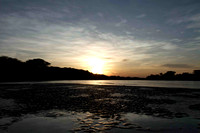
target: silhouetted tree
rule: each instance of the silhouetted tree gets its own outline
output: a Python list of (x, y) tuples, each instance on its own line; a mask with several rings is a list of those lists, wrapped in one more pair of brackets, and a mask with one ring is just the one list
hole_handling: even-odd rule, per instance
[(24, 63), (21, 61), (15, 58), (11, 58), (6, 56), (2, 56), (1, 58), (0, 56), (0, 71), (1, 75), (0, 76), (0, 81), (13, 80), (21, 78), (19, 77), (20, 73), (22, 77), (24, 75), (22, 75), (24, 67)]
[(50, 63), (45, 61), (42, 59), (30, 59), (32, 60), (28, 60), (25, 62), (28, 66), (38, 68), (45, 68), (49, 66), (50, 64)]
[(195, 80), (200, 80), (200, 70), (195, 70), (193, 71), (194, 77)]
[(175, 79), (175, 73), (177, 72), (173, 71), (167, 71), (162, 77), (167, 80), (171, 80)]
[(194, 70), (193, 74), (188, 73), (186, 72), (181, 74), (177, 74), (175, 75), (176, 72), (174, 71), (169, 71), (164, 74), (151, 75), (146, 77), (146, 79), (153, 80), (200, 80), (200, 70)]
[(20, 67), (23, 63), (19, 60), (15, 58), (11, 58), (6, 56), (1, 56), (0, 59), (0, 67), (2, 68), (6, 68), (10, 67), (8, 68), (12, 67), (17, 68), (15, 67)]
[(151, 74), (149, 77), (148, 75), (146, 79), (153, 80), (160, 80), (161, 78), (161, 76), (159, 75), (155, 75)]

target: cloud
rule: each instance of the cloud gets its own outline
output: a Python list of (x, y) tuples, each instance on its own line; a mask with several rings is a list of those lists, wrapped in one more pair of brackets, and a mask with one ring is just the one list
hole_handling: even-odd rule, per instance
[(124, 59), (121, 61), (126, 62), (128, 61), (128, 59)]
[(178, 47), (176, 45), (169, 43), (161, 43), (162, 47), (161, 48), (165, 50), (174, 50)]
[(125, 19), (121, 19), (120, 22), (116, 23), (115, 26), (118, 27), (122, 26), (122, 25), (127, 23), (127, 20)]
[[(191, 28), (198, 27), (200, 15), (196, 12), (195, 14), (190, 14), (180, 13), (171, 18), (171, 25), (167, 25), (163, 23), (169, 18), (164, 17), (172, 7), (166, 10), (159, 11), (162, 16), (153, 14), (157, 7), (149, 9), (143, 9), (131, 8), (120, 6), (120, 9), (117, 9), (112, 5), (105, 6), (105, 4), (100, 5), (96, 4), (92, 5), (92, 2), (81, 4), (83, 2), (74, 2), (70, 3), (66, 2), (54, 2), (60, 4), (60, 5), (47, 4), (46, 6), (41, 6), (40, 3), (36, 6), (27, 6), (22, 3), (16, 3), (17, 10), (11, 9), (11, 7), (5, 6), (7, 12), (0, 12), (0, 54), (13, 55), (15, 54), (21, 58), (28, 58), (32, 56), (39, 56), (53, 62), (63, 62), (62, 66), (70, 64), (79, 67), (85, 63), (81, 61), (85, 58), (96, 56), (105, 60), (113, 65), (120, 66), (121, 63), (124, 67), (141, 66), (146, 68), (148, 66), (161, 66), (161, 64), (168, 65), (164, 67), (170, 67), (170, 64), (164, 64), (167, 62), (177, 62), (181, 60), (190, 60), (195, 65), (199, 58), (199, 37), (195, 36), (198, 32), (190, 34), (191, 29), (186, 31), (183, 27)], [(182, 31), (184, 31), (185, 36), (182, 34), (178, 34)], [(18, 5), (23, 7), (18, 9)], [(94, 7), (89, 9), (88, 6)], [(143, 14), (147, 12), (149, 15)], [(144, 22), (142, 18), (146, 18)]]
[(162, 67), (175, 68), (191, 68), (193, 67), (187, 64), (165, 64), (161, 66), (164, 66)]
[(187, 22), (191, 22), (187, 25), (187, 28), (191, 29), (196, 28), (200, 28), (200, 13), (199, 13), (197, 14), (196, 14), (188, 18)]
[(170, 40), (172, 42), (178, 42), (176, 43), (183, 41), (181, 39), (175, 38)]
[(187, 14), (187, 15), (180, 13), (181, 14), (176, 14), (178, 15), (171, 18), (167, 21), (168, 23), (174, 25), (185, 24), (185, 28), (187, 29), (191, 29), (200, 28), (200, 13), (192, 14)]
[(104, 16), (103, 13), (99, 12), (96, 14), (100, 17), (103, 17)]
[(146, 14), (141, 14), (136, 17), (137, 18), (142, 18), (146, 17)]
[[(10, 26), (12, 26), (9, 32), (16, 33), (11, 36), (5, 39), (0, 40), (3, 41), (4, 49), (11, 52), (21, 53), (21, 55), (28, 56), (28, 53), (35, 52), (42, 57), (49, 59), (53, 56), (57, 60), (64, 61), (66, 60), (75, 64), (75, 62), (80, 62), (80, 66), (83, 58), (87, 58), (90, 56), (97, 56), (100, 58), (104, 58), (109, 57), (113, 59), (107, 60), (116, 64), (122, 61), (127, 61), (127, 58), (131, 58), (130, 63), (143, 65), (148, 62), (152, 62), (153, 63), (161, 61), (163, 57), (173, 56), (174, 55), (173, 51), (178, 47), (172, 43), (166, 41), (146, 40), (143, 38), (136, 38), (129, 35), (132, 32), (122, 32), (123, 34), (116, 34), (115, 32), (111, 31), (104, 32), (100, 30), (98, 26), (88, 20), (84, 20), (80, 19), (80, 21), (75, 23), (65, 22), (60, 22), (57, 24), (49, 22), (48, 24), (44, 21), (40, 21), (40, 19), (34, 19), (30, 21), (28, 18), (21, 16), (18, 14), (13, 16), (9, 16), (4, 20), (9, 23)], [(121, 19), (119, 26), (120, 25), (127, 23), (127, 19)], [(25, 33), (30, 30), (29, 34), (20, 34)], [(155, 55), (159, 57), (154, 60)], [(12, 50), (7, 46), (12, 46)], [(18, 22), (15, 26), (14, 22)], [(7, 26), (1, 26), (4, 27), (9, 27)]]

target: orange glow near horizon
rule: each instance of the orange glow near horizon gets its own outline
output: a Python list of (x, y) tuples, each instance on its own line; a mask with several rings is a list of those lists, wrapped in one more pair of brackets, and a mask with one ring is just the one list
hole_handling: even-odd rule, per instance
[(90, 70), (88, 70), (95, 74), (104, 74), (105, 61), (99, 58), (94, 58), (96, 57), (92, 58), (88, 58), (87, 61), (88, 64), (87, 65), (89, 66)]

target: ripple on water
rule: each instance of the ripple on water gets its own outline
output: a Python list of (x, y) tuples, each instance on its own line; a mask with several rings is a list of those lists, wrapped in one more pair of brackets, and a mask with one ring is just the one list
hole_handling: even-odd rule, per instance
[[(62, 110), (48, 110), (50, 111), (41, 112), (36, 115), (28, 115), (24, 117), (19, 121), (10, 126), (7, 131), (10, 132), (18, 132), (23, 133), (31, 131), (39, 133), (46, 132), (50, 133), (57, 132), (62, 133), (70, 131), (73, 132), (101, 132), (99, 131), (106, 132), (106, 131), (113, 132), (119, 132), (123, 131), (128, 132), (138, 132), (136, 131), (145, 132), (152, 131), (163, 132), (180, 131), (181, 128), (184, 131), (189, 131), (198, 132), (199, 122), (198, 118), (195, 120), (188, 117), (182, 118), (170, 119), (151, 117), (153, 116), (141, 115), (132, 113), (120, 114), (112, 114), (114, 115), (106, 118), (101, 117), (101, 113), (79, 112), (69, 112)], [(7, 122), (13, 119), (5, 119)], [(190, 121), (189, 123), (188, 125), (188, 121)]]

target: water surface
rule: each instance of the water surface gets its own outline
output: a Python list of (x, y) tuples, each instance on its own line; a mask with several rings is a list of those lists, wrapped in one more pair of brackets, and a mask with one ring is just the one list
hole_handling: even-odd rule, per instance
[(59, 80), (55, 81), (51, 81), (35, 82), (18, 82), (0, 83), (3, 84), (22, 84), (39, 83), (63, 83), (78, 84), (82, 84), (99, 85), (107, 85), (124, 86), (139, 86), (154, 87), (158, 87), (175, 88), (179, 88), (196, 89), (200, 89), (200, 81), (172, 81), (154, 80)]
[(111, 81), (106, 85), (95, 85), (68, 83), (56, 83), (51, 81), (51, 83), (45, 82), (46, 83), (39, 82), (35, 83), (31, 82), (16, 84), (0, 84), (0, 132), (11, 133), (22, 133), (31, 132), (36, 133), (49, 132), (47, 133), (56, 132), (131, 132), (145, 133), (148, 132), (170, 133), (172, 132), (189, 133), (187, 132), (196, 133), (200, 132), (200, 89), (168, 88), (164, 88), (132, 86), (126, 86), (109, 85)]

